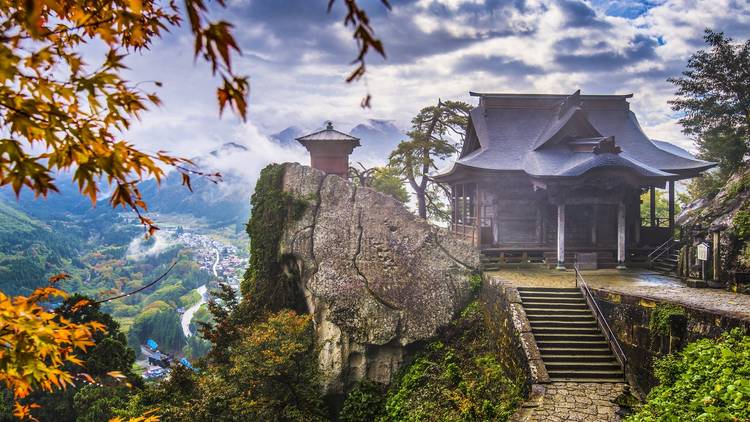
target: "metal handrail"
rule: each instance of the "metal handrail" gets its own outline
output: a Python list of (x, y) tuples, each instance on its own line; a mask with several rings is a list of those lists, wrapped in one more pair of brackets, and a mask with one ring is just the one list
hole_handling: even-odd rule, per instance
[(666, 241), (651, 252), (648, 256), (649, 262), (653, 262), (662, 256), (663, 254), (672, 249), (677, 240), (672, 236)]
[(576, 279), (576, 286), (580, 289), (586, 300), (589, 306), (594, 312), (597, 323), (601, 331), (603, 331), (614, 353), (624, 372), (628, 363), (627, 358), (619, 342), (611, 329), (598, 305), (594, 299), (592, 294), (588, 286), (582, 276), (576, 263), (574, 267)]

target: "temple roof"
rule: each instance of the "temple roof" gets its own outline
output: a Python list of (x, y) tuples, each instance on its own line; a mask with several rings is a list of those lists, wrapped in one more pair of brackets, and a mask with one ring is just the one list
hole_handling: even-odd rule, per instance
[[(435, 175), (438, 179), (446, 178), (466, 167), (496, 171), (522, 171), (534, 177), (576, 177), (596, 168), (615, 167), (631, 169), (643, 177), (675, 180), (695, 176), (716, 164), (694, 158), (688, 151), (666, 142), (652, 140), (644, 133), (627, 101), (633, 95), (582, 95), (578, 91), (571, 95), (505, 94), (470, 94), (479, 97), (479, 105), (470, 112), (466, 141), (459, 157), (455, 162)], [(616, 147), (610, 151), (594, 151), (599, 143), (604, 141)]]
[(358, 138), (334, 129), (332, 122), (328, 121), (327, 124), (326, 129), (310, 134), (295, 139), (304, 145), (309, 142), (347, 141), (349, 141), (359, 146), (360, 139)]

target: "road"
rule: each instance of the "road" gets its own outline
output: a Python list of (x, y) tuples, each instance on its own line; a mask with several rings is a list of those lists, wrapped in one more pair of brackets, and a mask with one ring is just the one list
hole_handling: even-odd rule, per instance
[[(196, 289), (200, 295), (200, 300), (195, 304), (186, 310), (182, 316), (181, 321), (182, 329), (186, 339), (194, 334), (190, 330), (190, 324), (195, 313), (199, 309), (202, 304), (206, 303), (207, 299), (207, 285), (205, 284)], [(212, 270), (214, 277), (219, 278), (216, 269), (219, 262), (220, 257), (218, 249), (215, 249), (216, 258), (212, 268)]]

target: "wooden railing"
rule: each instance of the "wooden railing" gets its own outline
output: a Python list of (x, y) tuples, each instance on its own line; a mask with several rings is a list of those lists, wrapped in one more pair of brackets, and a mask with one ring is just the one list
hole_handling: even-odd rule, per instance
[(627, 374), (627, 370), (628, 360), (619, 342), (611, 329), (583, 277), (580, 272), (577, 264), (574, 265), (576, 281), (576, 285), (582, 293), (589, 307), (593, 312), (600, 330), (605, 336), (611, 347), (624, 373)]

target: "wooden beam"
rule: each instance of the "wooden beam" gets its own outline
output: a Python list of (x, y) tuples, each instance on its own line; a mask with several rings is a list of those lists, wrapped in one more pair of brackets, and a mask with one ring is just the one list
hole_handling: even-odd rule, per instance
[(669, 211), (669, 235), (670, 237), (674, 236), (675, 220), (675, 196), (674, 181), (668, 181), (669, 197), (669, 203), (668, 207)]
[(565, 260), (565, 204), (558, 204), (557, 209), (558, 209), (557, 230), (557, 264), (556, 269), (560, 270), (564, 270), (566, 269), (564, 264)]
[(650, 187), (650, 227), (656, 227), (656, 200), (655, 187)]
[(713, 281), (720, 281), (720, 231), (716, 231), (712, 233), (713, 237), (712, 259), (713, 275)]
[(625, 269), (626, 251), (626, 204), (622, 201), (618, 206), (618, 221), (617, 230), (618, 238), (617, 242), (618, 247), (617, 254), (617, 269)]

